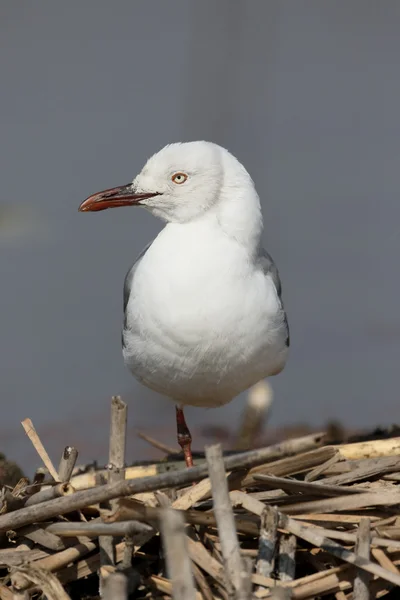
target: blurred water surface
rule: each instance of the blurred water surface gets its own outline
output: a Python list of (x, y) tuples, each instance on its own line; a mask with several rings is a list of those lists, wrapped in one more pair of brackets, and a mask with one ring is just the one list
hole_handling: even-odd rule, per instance
[[(31, 469), (38, 461), (18, 422), (31, 416), (56, 462), (65, 444), (77, 444), (83, 461), (106, 458), (109, 397), (120, 392), (130, 402), (130, 426), (161, 433), (174, 444), (174, 415), (171, 404), (140, 387), (123, 367), (120, 346), (123, 276), (141, 249), (163, 226), (144, 211), (124, 209), (91, 215), (77, 214), (79, 202), (92, 192), (130, 181), (149, 155), (171, 140), (209, 139), (229, 148), (250, 170), (262, 199), (266, 227), (264, 242), (279, 265), (293, 339), (289, 363), (283, 374), (272, 381), (275, 393), (272, 425), (302, 421), (317, 426), (328, 418), (341, 418), (351, 425), (367, 426), (399, 420), (398, 382), (400, 339), (399, 297), (400, 79), (400, 5), (394, 0), (383, 3), (361, 0), (350, 3), (214, 0), (86, 1), (86, 3), (4, 2), (0, 9), (1, 136), (0, 239), (1, 449)], [(205, 423), (235, 423), (242, 406), (241, 398), (215, 411), (187, 410), (194, 431)], [(130, 436), (129, 459), (145, 455), (147, 450)]]

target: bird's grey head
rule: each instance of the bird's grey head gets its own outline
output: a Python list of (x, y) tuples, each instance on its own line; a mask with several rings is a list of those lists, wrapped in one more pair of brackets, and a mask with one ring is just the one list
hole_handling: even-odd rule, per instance
[(131, 184), (107, 190), (91, 196), (81, 204), (80, 211), (95, 211), (118, 206), (135, 205), (142, 205), (155, 215), (166, 221), (183, 223), (194, 219), (204, 214), (211, 208), (233, 194), (234, 190), (241, 187), (254, 188), (251, 179), (244, 167), (225, 149), (215, 144), (203, 141), (169, 144), (150, 158)]

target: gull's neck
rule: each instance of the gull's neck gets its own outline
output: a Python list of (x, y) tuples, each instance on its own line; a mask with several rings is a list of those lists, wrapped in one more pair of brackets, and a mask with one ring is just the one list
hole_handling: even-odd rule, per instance
[(250, 175), (239, 161), (229, 153), (225, 152), (222, 157), (223, 165), (223, 178), (218, 202), (209, 212), (210, 217), (215, 217), (221, 230), (228, 236), (244, 247), (253, 255), (258, 253), (263, 229), (263, 222), (259, 198)]

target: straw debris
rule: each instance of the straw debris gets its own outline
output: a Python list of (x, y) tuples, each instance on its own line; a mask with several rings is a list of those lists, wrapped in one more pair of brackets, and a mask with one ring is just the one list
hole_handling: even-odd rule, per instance
[[(223, 454), (220, 445), (207, 446), (204, 454), (198, 454), (193, 468), (187, 470), (181, 455), (145, 435), (151, 444), (168, 455), (158, 462), (127, 465), (125, 454), (127, 407), (119, 397), (113, 397), (111, 414), (109, 463), (104, 469), (89, 469), (75, 466), (78, 450), (68, 446), (61, 454), (60, 467), (56, 471), (30, 418), (24, 421), (24, 427), (45, 466), (45, 476), (36, 476), (32, 485), (25, 477), (13, 487), (5, 484), (0, 490), (0, 600), (46, 596), (49, 600), (155, 598), (183, 600), (242, 600), (264, 598), (350, 600), (399, 597), (400, 573), (400, 438), (388, 434), (387, 439), (366, 437), (354, 443), (328, 444), (323, 433), (309, 434), (257, 449)], [(246, 413), (246, 426), (239, 446), (248, 448), (253, 420)]]

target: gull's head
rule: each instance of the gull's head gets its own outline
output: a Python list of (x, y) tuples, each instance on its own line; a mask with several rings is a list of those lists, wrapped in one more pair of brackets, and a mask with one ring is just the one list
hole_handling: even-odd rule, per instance
[(79, 210), (83, 212), (90, 211), (97, 211), (120, 206), (141, 205), (157, 216), (166, 221), (184, 223), (199, 217), (217, 205), (223, 202), (237, 190), (247, 188), (254, 190), (251, 179), (244, 167), (225, 149), (213, 143), (202, 141), (183, 143), (175, 143), (166, 146), (150, 158), (141, 171), (130, 184), (109, 189), (92, 195), (80, 205)]

